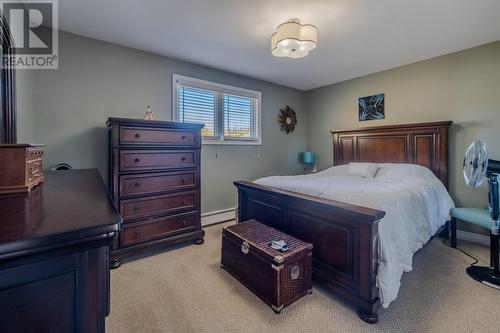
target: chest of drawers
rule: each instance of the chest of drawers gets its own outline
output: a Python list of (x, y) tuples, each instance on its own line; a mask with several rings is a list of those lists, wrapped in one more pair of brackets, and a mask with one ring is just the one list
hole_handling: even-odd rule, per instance
[(204, 235), (200, 221), (200, 170), (201, 124), (193, 124), (120, 118), (109, 118), (107, 122), (110, 138), (110, 191), (124, 221), (123, 229), (113, 245), (111, 266), (115, 268), (121, 264), (121, 260), (126, 256), (155, 247), (192, 240), (196, 244), (202, 244)]

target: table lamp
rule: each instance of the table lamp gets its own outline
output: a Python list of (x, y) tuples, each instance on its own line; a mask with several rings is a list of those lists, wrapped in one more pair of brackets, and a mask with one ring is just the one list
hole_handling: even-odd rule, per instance
[(304, 173), (307, 173), (311, 168), (312, 167), (313, 168), (312, 172), (315, 172), (315, 153), (311, 151), (304, 151), (306, 152), (301, 152), (299, 155), (299, 159), (300, 163), (304, 164)]

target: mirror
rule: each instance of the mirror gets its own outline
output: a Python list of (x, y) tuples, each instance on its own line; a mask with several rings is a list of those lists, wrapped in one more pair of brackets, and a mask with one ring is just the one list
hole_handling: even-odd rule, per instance
[(12, 68), (4, 66), (4, 56), (9, 57), (13, 52), (12, 48), (13, 44), (13, 40), (8, 26), (5, 21), (4, 17), (0, 14), (0, 35), (1, 39), (0, 56), (1, 62), (0, 67), (0, 143), (16, 143), (16, 114), (15, 91), (15, 70)]

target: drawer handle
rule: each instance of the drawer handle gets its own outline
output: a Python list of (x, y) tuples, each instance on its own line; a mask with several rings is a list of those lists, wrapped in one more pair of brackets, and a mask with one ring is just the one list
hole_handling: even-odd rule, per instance
[(139, 230), (135, 230), (134, 234), (135, 232), (135, 237), (138, 238), (140, 237), (141, 233)]
[(187, 225), (187, 221), (185, 220), (182, 221), (183, 226), (186, 226)]
[(181, 178), (181, 183), (184, 184), (185, 184), (186, 180), (185, 178)]
[(244, 254), (248, 254), (249, 250), (249, 243), (246, 241), (244, 241), (241, 246), (241, 250)]
[(186, 159), (187, 158), (183, 156), (182, 158), (181, 156), (181, 161), (185, 161)]
[(138, 139), (139, 137), (140, 139), (140, 134), (138, 133), (137, 133), (133, 136)]
[(136, 187), (140, 187), (141, 184), (137, 182), (133, 185)]
[(187, 138), (185, 137), (187, 136), (183, 135), (181, 136), (181, 140), (183, 140)]
[(134, 206), (134, 210), (136, 213), (139, 209), (140, 211), (140, 207), (138, 206)]
[(140, 161), (140, 159), (139, 158), (135, 158), (134, 161), (135, 163), (139, 163)]
[(184, 199), (182, 199), (181, 202), (182, 205), (186, 205), (187, 201)]
[(298, 278), (300, 274), (300, 267), (298, 265), (294, 265), (291, 269), (290, 276), (291, 280), (294, 280)]

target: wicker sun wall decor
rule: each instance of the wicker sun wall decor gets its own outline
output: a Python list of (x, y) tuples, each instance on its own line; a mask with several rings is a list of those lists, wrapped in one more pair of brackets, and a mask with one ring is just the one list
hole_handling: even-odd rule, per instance
[(287, 134), (294, 131), (295, 127), (297, 123), (297, 118), (295, 110), (293, 110), (288, 104), (284, 109), (280, 109), (280, 113), (277, 118), (278, 123), (280, 124), (281, 128), (282, 131), (286, 131)]

